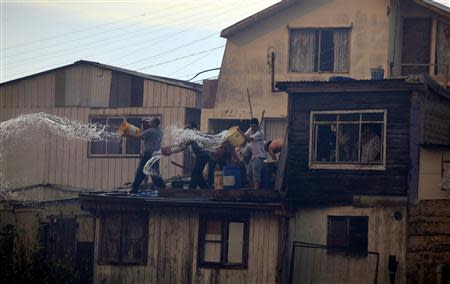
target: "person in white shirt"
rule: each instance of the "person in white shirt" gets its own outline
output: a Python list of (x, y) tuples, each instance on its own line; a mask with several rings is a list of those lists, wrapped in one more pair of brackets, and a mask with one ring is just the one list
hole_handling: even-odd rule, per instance
[(266, 156), (265, 146), (264, 139), (264, 132), (260, 128), (258, 119), (252, 118), (250, 122), (250, 127), (244, 134), (246, 138), (250, 143), (252, 157), (248, 165), (247, 170), (247, 175), (249, 183), (253, 189), (260, 189), (262, 170)]

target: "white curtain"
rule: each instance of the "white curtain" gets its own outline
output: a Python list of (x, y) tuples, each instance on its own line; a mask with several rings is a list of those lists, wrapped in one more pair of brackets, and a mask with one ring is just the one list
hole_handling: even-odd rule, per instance
[(334, 72), (347, 72), (348, 70), (348, 64), (349, 60), (348, 47), (349, 43), (348, 38), (348, 30), (337, 30), (333, 32), (334, 52)]
[(317, 40), (316, 31), (310, 30), (299, 30), (295, 31), (291, 31), (290, 62), (290, 71), (299, 72), (315, 72), (316, 68)]

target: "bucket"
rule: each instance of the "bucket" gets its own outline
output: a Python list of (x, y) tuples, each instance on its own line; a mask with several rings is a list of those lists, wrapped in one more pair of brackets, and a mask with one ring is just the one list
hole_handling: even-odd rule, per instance
[(119, 127), (118, 129), (118, 133), (122, 136), (123, 136), (126, 134), (130, 135), (131, 136), (136, 136), (141, 133), (141, 129), (126, 122), (123, 122)]
[(229, 128), (227, 134), (227, 139), (234, 147), (238, 147), (242, 145), (246, 141), (244, 135), (240, 129), (236, 126)]
[(384, 69), (381, 68), (381, 66), (377, 68), (372, 68), (371, 71), (371, 80), (383, 80), (384, 78)]
[(222, 171), (215, 171), (214, 174), (214, 188), (218, 190), (223, 189), (223, 175)]
[(225, 189), (230, 188), (240, 188), (241, 186), (241, 176), (240, 167), (238, 166), (224, 166), (223, 169), (223, 184)]

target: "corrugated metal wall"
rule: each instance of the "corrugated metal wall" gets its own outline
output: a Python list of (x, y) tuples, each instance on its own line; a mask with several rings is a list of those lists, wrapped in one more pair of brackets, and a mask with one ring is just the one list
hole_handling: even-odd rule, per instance
[[(69, 76), (66, 96), (70, 103), (79, 106), (67, 107), (55, 107), (55, 72), (5, 85), (0, 87), (0, 121), (4, 121), (26, 113), (46, 112), (87, 123), (91, 116), (97, 116), (160, 115), (163, 128), (167, 129), (171, 126), (184, 126), (186, 107), (195, 107), (199, 102), (199, 94), (191, 90), (147, 80), (144, 81), (144, 107), (114, 108), (107, 108), (109, 99), (109, 84), (112, 72), (100, 68), (79, 66), (67, 72), (67, 74), (77, 73)], [(17, 140), (17, 148), (10, 145), (11, 150), (21, 149), (6, 155), (7, 176), (13, 180), (16, 187), (47, 183), (99, 190), (110, 189), (121, 186), (133, 180), (138, 161), (138, 158), (88, 158), (88, 143), (84, 141), (77, 141), (42, 133), (24, 132)], [(167, 158), (163, 158), (161, 165), (161, 173), (166, 178), (181, 174), (181, 169), (169, 163), (169, 159), (182, 164), (184, 156), (180, 153)], [(163, 143), (166, 145), (174, 142), (166, 131)], [(77, 79), (90, 82), (86, 87), (82, 83), (76, 84)], [(80, 107), (89, 101), (91, 107)]]

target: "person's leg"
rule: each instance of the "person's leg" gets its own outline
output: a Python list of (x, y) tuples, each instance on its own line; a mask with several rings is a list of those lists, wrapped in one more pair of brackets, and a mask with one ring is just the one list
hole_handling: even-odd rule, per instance
[(156, 174), (151, 175), (152, 181), (153, 186), (157, 188), (165, 188), (165, 183), (163, 179), (160, 174), (160, 170), (159, 161), (156, 161), (152, 168), (155, 173)]
[(209, 159), (208, 162), (208, 179), (207, 184), (210, 186), (214, 185), (214, 173), (217, 163), (215, 160), (211, 159)]
[(204, 178), (203, 173), (205, 167), (208, 162), (209, 159), (207, 155), (206, 157), (204, 157), (200, 158), (199, 163), (198, 180), (198, 185), (201, 189), (205, 189), (208, 188), (207, 184)]
[(132, 188), (131, 192), (134, 193), (136, 193), (139, 189), (140, 186), (142, 182), (145, 178), (147, 176), (143, 173), (143, 169), (148, 160), (151, 158), (151, 155), (145, 153), (140, 160), (133, 183), (132, 184)]
[(253, 164), (252, 174), (253, 174), (254, 189), (260, 189), (262, 173), (263, 166), (264, 164), (264, 160), (262, 159), (255, 159), (254, 163)]
[(191, 171), (191, 180), (189, 185), (189, 189), (196, 189), (198, 185), (198, 180), (199, 162), (199, 158), (195, 156), (194, 165)]

